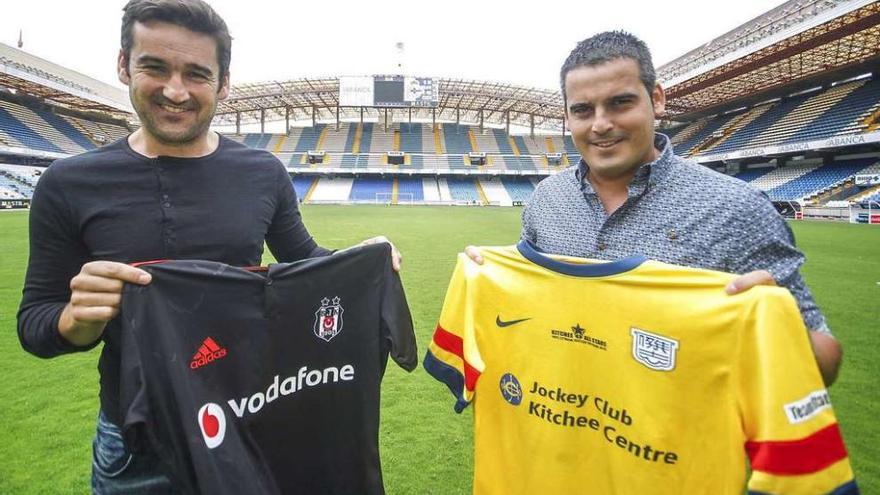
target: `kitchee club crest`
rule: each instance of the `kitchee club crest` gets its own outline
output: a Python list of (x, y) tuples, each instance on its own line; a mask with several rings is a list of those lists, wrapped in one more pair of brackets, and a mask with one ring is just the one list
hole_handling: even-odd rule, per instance
[(677, 340), (672, 339), (632, 327), (631, 329), (632, 341), (632, 352), (634, 359), (651, 369), (659, 371), (670, 371), (675, 368), (676, 360), (676, 352), (679, 345)]
[(341, 332), (343, 325), (343, 314), (344, 310), (340, 304), (340, 297), (334, 297), (331, 305), (331, 300), (325, 297), (321, 301), (321, 305), (315, 313), (316, 317), (314, 325), (314, 334), (318, 337), (328, 342), (334, 337)]

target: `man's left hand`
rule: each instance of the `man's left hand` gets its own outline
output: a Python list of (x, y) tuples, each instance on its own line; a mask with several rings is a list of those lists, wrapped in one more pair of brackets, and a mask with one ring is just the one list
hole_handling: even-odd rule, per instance
[(388, 243), (391, 247), (392, 266), (394, 270), (398, 272), (401, 270), (402, 256), (392, 242), (384, 236), (377, 236), (363, 241), (358, 245), (363, 246), (380, 243)]
[[(836, 339), (826, 332), (812, 330), (808, 332), (812, 349), (825, 385), (830, 386), (836, 381), (842, 359), (842, 347)], [(725, 290), (730, 295), (738, 294), (758, 285), (775, 286), (775, 281), (770, 273), (765, 270), (758, 270), (741, 275), (728, 284)]]
[(740, 276), (735, 279), (726, 286), (725, 291), (730, 295), (734, 295), (745, 291), (753, 287), (761, 285), (768, 286), (775, 286), (776, 283), (771, 274), (765, 270), (756, 270)]

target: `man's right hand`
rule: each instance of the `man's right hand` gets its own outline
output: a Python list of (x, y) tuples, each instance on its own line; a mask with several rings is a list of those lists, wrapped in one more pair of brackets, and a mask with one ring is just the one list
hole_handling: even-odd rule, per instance
[(482, 265), (484, 261), (480, 254), (479, 248), (472, 246), (467, 246), (464, 251), (467, 256), (473, 261), (479, 265)]
[(107, 323), (119, 313), (122, 289), (125, 282), (146, 285), (152, 280), (148, 272), (122, 263), (106, 261), (95, 261), (84, 264), (79, 274), (70, 281), (71, 294), (70, 301), (64, 308), (58, 323), (59, 332), (64, 339), (77, 346), (90, 345), (100, 338)]

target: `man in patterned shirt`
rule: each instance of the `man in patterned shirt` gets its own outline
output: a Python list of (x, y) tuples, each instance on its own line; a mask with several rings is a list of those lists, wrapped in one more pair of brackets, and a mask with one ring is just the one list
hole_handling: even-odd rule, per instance
[[(665, 112), (665, 93), (656, 80), (649, 49), (643, 42), (627, 32), (604, 32), (580, 42), (561, 67), (561, 82), (568, 128), (582, 159), (579, 164), (540, 182), (523, 213), (522, 237), (546, 252), (597, 259), (612, 260), (638, 253), (663, 262), (741, 274), (726, 290), (733, 295), (757, 285), (777, 284), (789, 289), (798, 302), (823, 379), (829, 386), (836, 378), (842, 354), (841, 345), (832, 337), (825, 320), (798, 271), (805, 258), (795, 246), (793, 234), (763, 192), (747, 184), (675, 155), (668, 137), (654, 132), (655, 119)], [(465, 252), (478, 263), (482, 261), (476, 248), (468, 247)]]

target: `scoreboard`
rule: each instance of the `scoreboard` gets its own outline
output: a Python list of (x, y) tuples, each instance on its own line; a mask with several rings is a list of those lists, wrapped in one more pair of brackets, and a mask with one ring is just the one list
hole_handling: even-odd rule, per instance
[(438, 79), (404, 76), (360, 76), (356, 77), (340, 77), (339, 88), (339, 106), (394, 107), (437, 107), (439, 99), (439, 83)]

